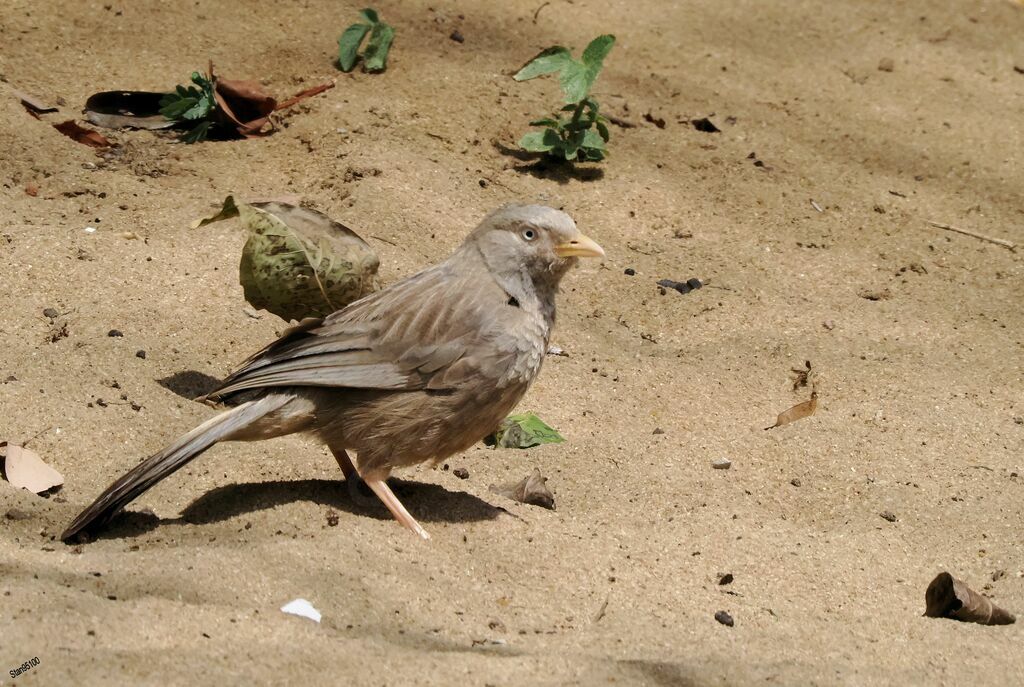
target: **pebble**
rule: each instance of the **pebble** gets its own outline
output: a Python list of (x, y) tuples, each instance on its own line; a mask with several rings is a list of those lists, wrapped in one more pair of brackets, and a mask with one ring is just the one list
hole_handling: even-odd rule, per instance
[(469, 470), (463, 467), (455, 468), (452, 472), (452, 474), (460, 479), (468, 479), (470, 475)]
[(798, 478), (794, 478), (790, 480), (790, 484), (795, 487), (800, 487), (802, 483), (800, 479)]
[(734, 627), (734, 620), (731, 615), (724, 611), (719, 611), (715, 613), (715, 619), (720, 623), (729, 627)]
[(879, 514), (882, 518), (889, 522), (897, 522), (897, 516), (889, 510), (885, 510)]
[(624, 274), (629, 276), (633, 276), (636, 274), (635, 269), (631, 268), (625, 268), (624, 273)]
[(464, 43), (464, 37), (458, 29), (455, 30), (453, 30), (449, 37), (452, 40), (459, 43)]
[(146, 359), (147, 354), (145, 350), (137, 350), (135, 354), (138, 358), (142, 359)]
[(730, 584), (734, 581), (734, 576), (730, 573), (724, 573), (726, 574), (721, 574), (718, 580), (718, 584), (723, 586)]
[(43, 316), (51, 319), (55, 319), (61, 315), (56, 309), (52, 308), (46, 308), (42, 312)]
[(123, 337), (123, 333), (119, 330), (115, 329), (111, 329), (107, 334), (108, 337)]
[(731, 468), (732, 463), (730, 459), (724, 458), (723, 458), (712, 461), (712, 468), (719, 470), (727, 470)]

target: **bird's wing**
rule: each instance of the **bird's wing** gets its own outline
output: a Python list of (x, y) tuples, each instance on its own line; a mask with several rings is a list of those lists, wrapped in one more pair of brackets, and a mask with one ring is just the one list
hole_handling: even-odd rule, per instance
[(266, 387), (307, 386), (394, 390), (433, 389), (451, 389), (480, 366), (474, 362), (480, 355), (482, 337), (486, 336), (483, 325), (507, 299), (500, 287), (482, 270), (456, 272), (444, 263), (364, 298), (322, 320), (307, 319), (246, 361), (207, 397), (219, 400), (244, 390)]

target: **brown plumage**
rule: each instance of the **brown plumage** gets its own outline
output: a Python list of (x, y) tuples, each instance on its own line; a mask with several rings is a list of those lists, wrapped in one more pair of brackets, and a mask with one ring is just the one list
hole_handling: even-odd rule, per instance
[[(117, 480), (74, 520), (61, 537), (66, 540), (85, 529), (105, 523), (132, 500), (219, 441), (256, 441), (297, 432), (314, 433), (328, 445), (348, 479), (358, 473), (401, 523), (424, 538), (429, 537), (384, 483), (394, 468), (443, 459), (468, 448), (494, 429), (520, 400), (540, 370), (555, 318), (555, 296), (560, 280), (580, 257), (604, 255), (599, 245), (581, 234), (567, 214), (543, 206), (507, 205), (489, 215), (447, 260), (364, 298), (323, 319), (307, 319), (242, 364), (207, 399), (239, 404), (197, 427)], [(358, 469), (351, 463), (348, 450), (356, 451)]]

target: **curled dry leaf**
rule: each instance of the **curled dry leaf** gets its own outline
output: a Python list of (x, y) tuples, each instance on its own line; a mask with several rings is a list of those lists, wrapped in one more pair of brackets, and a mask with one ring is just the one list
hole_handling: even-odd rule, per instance
[(249, 138), (269, 133), (263, 129), (269, 123), (269, 116), (276, 108), (276, 100), (256, 82), (214, 78), (214, 96), (217, 106), (219, 117), (227, 127), (235, 129), (239, 135)]
[(816, 412), (817, 398), (817, 391), (812, 391), (810, 400), (801, 403), (794, 406), (779, 414), (775, 424), (764, 429), (768, 430), (811, 416)]
[(1015, 615), (996, 605), (988, 598), (970, 588), (965, 582), (953, 577), (949, 572), (942, 572), (933, 579), (926, 591), (926, 609), (924, 615), (928, 617), (941, 617), (987, 625), (1006, 625), (1015, 623)]
[(241, 203), (228, 196), (217, 215), (193, 223), (194, 227), (236, 216), (250, 232), (240, 260), (239, 275), (246, 299), (254, 308), (267, 310), (287, 320), (326, 316), (376, 289), (379, 258), (372, 248), (352, 230), (316, 211), (278, 202)]
[(4, 472), (9, 483), (18, 488), (24, 488), (35, 493), (41, 493), (63, 484), (63, 476), (54, 469), (41, 460), (38, 454), (31, 450), (18, 445), (8, 443), (1, 449), (4, 454)]
[(543, 507), (551, 510), (555, 509), (554, 496), (546, 485), (547, 478), (543, 477), (536, 467), (531, 474), (516, 484), (501, 486), (491, 486), (490, 490), (495, 493), (521, 503)]

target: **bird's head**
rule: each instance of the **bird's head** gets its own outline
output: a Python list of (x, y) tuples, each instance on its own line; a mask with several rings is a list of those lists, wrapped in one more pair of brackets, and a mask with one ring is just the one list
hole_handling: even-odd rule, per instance
[(543, 284), (556, 287), (562, 276), (582, 257), (604, 257), (604, 251), (597, 243), (579, 231), (574, 221), (565, 213), (546, 206), (510, 204), (498, 209), (486, 217), (467, 239), (467, 243), (475, 243), (491, 271), (497, 275), (519, 275), (527, 278), (538, 287)]

